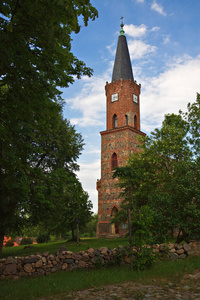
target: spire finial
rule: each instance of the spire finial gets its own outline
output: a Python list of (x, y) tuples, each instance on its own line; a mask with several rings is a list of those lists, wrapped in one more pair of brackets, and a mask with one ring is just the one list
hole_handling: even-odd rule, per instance
[(121, 17), (121, 23), (120, 27), (121, 25), (120, 35), (124, 35), (125, 31), (124, 33), (123, 27), (124, 27), (123, 21), (123, 17)]

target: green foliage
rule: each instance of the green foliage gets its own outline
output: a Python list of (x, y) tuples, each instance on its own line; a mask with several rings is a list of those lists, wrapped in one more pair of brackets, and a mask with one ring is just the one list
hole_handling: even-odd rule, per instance
[(80, 232), (81, 232), (81, 236), (84, 237), (95, 237), (96, 235), (96, 228), (98, 220), (98, 214), (93, 214), (91, 217), (90, 221), (83, 227), (82, 228)]
[(180, 112), (189, 124), (189, 131), (191, 135), (192, 136), (188, 136), (188, 138), (190, 145), (191, 145), (195, 155), (199, 158), (200, 152), (200, 95), (198, 92), (197, 95), (196, 102), (192, 103), (188, 103), (188, 112), (183, 114), (184, 113)]
[(96, 261), (94, 265), (95, 267), (95, 269), (101, 269), (105, 266), (103, 260), (101, 256), (100, 256), (96, 258)]
[(161, 248), (160, 247), (160, 251), (158, 255), (157, 253), (158, 258), (164, 259), (166, 259), (164, 258), (169, 259), (170, 255), (170, 251), (168, 245), (167, 244), (163, 244)]
[(142, 271), (146, 269), (150, 269), (153, 265), (155, 262), (155, 256), (152, 251), (152, 249), (143, 247), (141, 251), (137, 252), (134, 253), (135, 258), (134, 256), (133, 269), (136, 270), (140, 270)]
[(126, 247), (119, 247), (121, 246), (117, 247), (115, 250), (115, 253), (112, 259), (113, 260), (111, 260), (107, 263), (111, 266), (120, 266), (121, 264), (124, 260), (125, 255), (127, 252)]
[(13, 247), (14, 245), (14, 241), (15, 240), (11, 239), (10, 240), (6, 242), (5, 247)]
[[(132, 243), (141, 250), (142, 245), (150, 242), (151, 238), (151, 228), (153, 220), (152, 210), (146, 205), (151, 185), (149, 183), (149, 178), (153, 176), (155, 170), (152, 170), (152, 173), (148, 173), (149, 163), (143, 160), (144, 159), (139, 159), (138, 154), (133, 154), (127, 166), (115, 169), (114, 177), (119, 177), (119, 185), (122, 189), (121, 193), (124, 198), (120, 208), (112, 222), (125, 222), (128, 218), (127, 210), (131, 211)], [(147, 178), (144, 180), (143, 174), (146, 174)]]
[(36, 240), (38, 244), (43, 243), (48, 243), (50, 241), (50, 237), (49, 233), (45, 232), (40, 233), (37, 237)]
[[(151, 236), (152, 232), (154, 242), (163, 242), (167, 240), (174, 228), (179, 228), (180, 231), (176, 242), (181, 242), (184, 238), (185, 242), (192, 238), (200, 236), (200, 205), (199, 201), (200, 197), (200, 160), (199, 156), (200, 118), (200, 95), (197, 93), (197, 101), (188, 105), (188, 112), (184, 114), (181, 111), (179, 115), (171, 114), (166, 115), (161, 128), (153, 131), (150, 136), (140, 137), (140, 152), (132, 155), (126, 166), (116, 170), (114, 176), (119, 178), (119, 185), (122, 189), (122, 195), (124, 199), (121, 206), (121, 210), (116, 216), (115, 221), (124, 222), (127, 218), (127, 210), (131, 209), (134, 244), (139, 246), (141, 236), (141, 244), (146, 243)], [(146, 216), (146, 221), (142, 221), (142, 215)], [(144, 208), (144, 213), (141, 212)]]
[(91, 237), (89, 232), (84, 232), (86, 233), (81, 233), (81, 238), (87, 238)]
[[(151, 267), (154, 261), (150, 252), (150, 250), (143, 249), (142, 245), (147, 244), (152, 242), (152, 237), (151, 230), (153, 222), (153, 212), (151, 208), (147, 205), (146, 205), (151, 185), (149, 183), (149, 178), (154, 175), (154, 170), (148, 173), (149, 162), (142, 159), (138, 159), (138, 155), (134, 154), (130, 160), (128, 165), (122, 168), (118, 168), (115, 172), (114, 177), (119, 177), (119, 185), (122, 189), (122, 193), (121, 193), (124, 198), (121, 205), (119, 212), (117, 212), (113, 222), (125, 222), (128, 218), (128, 211), (130, 211), (131, 234), (131, 236), (129, 232), (129, 241), (130, 245), (129, 254), (132, 258), (133, 253), (132, 249), (133, 245), (137, 248), (137, 254), (135, 255), (134, 262), (132, 267), (137, 270), (142, 270)], [(144, 172), (146, 175), (145, 181), (143, 176)]]
[[(47, 183), (47, 187), (50, 191), (49, 199), (51, 202), (51, 207), (46, 211), (42, 212), (44, 218), (40, 223), (50, 232), (54, 234), (60, 234), (65, 235), (67, 231), (71, 230), (75, 230), (77, 225), (77, 220), (78, 220), (80, 228), (86, 224), (90, 220), (92, 212), (91, 213), (92, 204), (87, 193), (83, 189), (81, 184), (77, 178), (74, 173), (61, 170), (59, 170), (59, 174), (57, 171), (52, 172)], [(36, 217), (34, 215), (34, 220)]]
[(153, 220), (153, 214), (150, 208), (146, 205), (143, 206), (142, 206), (137, 210), (138, 209), (133, 209), (132, 214), (132, 237), (133, 245), (137, 247), (141, 250), (142, 249), (142, 245), (151, 243), (152, 241), (151, 235), (151, 231)]
[(44, 229), (41, 225), (38, 224), (34, 226), (28, 222), (26, 222), (26, 226), (24, 226), (21, 230), (21, 235), (24, 236), (29, 236), (34, 237), (38, 236), (40, 232), (45, 231), (45, 227)]
[(187, 241), (192, 238), (193, 234), (198, 235), (200, 223), (199, 219), (200, 213), (199, 198), (200, 200), (199, 175), (199, 157), (196, 150), (196, 148), (191, 146), (196, 144), (196, 137), (191, 138), (191, 133), (193, 130), (193, 124), (189, 121), (191, 110), (187, 115), (188, 119), (183, 119), (181, 114), (179, 115), (167, 115), (160, 130), (155, 130), (151, 137), (146, 140), (146, 153), (154, 152), (154, 156), (152, 159), (159, 170), (156, 174), (157, 185), (151, 192), (149, 195), (149, 204), (152, 208), (154, 212), (155, 225), (153, 230), (156, 237), (165, 237), (165, 239), (174, 228), (179, 228), (183, 238), (178, 237), (177, 242), (179, 242), (183, 239)]
[(32, 239), (28, 237), (26, 237), (22, 239), (20, 244), (23, 245), (28, 245), (33, 243)]
[[(67, 87), (73, 82), (75, 78), (79, 78), (83, 75), (92, 76), (92, 70), (74, 56), (71, 50), (71, 36), (73, 32), (78, 33), (81, 27), (79, 23), (82, 19), (86, 27), (89, 20), (94, 20), (98, 15), (97, 11), (91, 4), (89, 0), (85, 1), (67, 0), (60, 1), (52, 0), (37, 1), (28, 0), (23, 2), (11, 0), (6, 0), (0, 3), (0, 28), (1, 32), (0, 39), (0, 128), (0, 171), (1, 179), (0, 192), (1, 196), (0, 217), (0, 241), (4, 235), (12, 231), (19, 232), (27, 220), (34, 226), (40, 222), (55, 205), (52, 201), (53, 197), (63, 199), (67, 189), (67, 181), (62, 184), (66, 189), (60, 188), (62, 180), (66, 180), (69, 173), (78, 170), (77, 160), (83, 148), (83, 141), (81, 136), (69, 122), (63, 119), (61, 93), (58, 87)], [(50, 185), (56, 186), (56, 192)], [(0, 242), (0, 254), (2, 243)]]
[(97, 257), (95, 264), (95, 268), (97, 269), (108, 268), (108, 267), (121, 266), (119, 265), (123, 262), (125, 255), (127, 252), (126, 248), (120, 246), (116, 248), (115, 247), (114, 252), (115, 252), (112, 258), (112, 259), (109, 260), (105, 262), (101, 256)]

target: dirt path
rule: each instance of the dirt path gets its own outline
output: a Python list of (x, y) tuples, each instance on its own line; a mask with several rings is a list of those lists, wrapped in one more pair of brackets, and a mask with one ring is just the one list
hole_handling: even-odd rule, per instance
[[(80, 299), (89, 300), (127, 300), (125, 299), (142, 300), (164, 299), (179, 300), (183, 299), (192, 300), (200, 300), (200, 270), (196, 270), (193, 274), (184, 275), (182, 279), (178, 283), (155, 280), (151, 284), (147, 285), (131, 282), (127, 282), (119, 284), (112, 285), (108, 285), (104, 287), (94, 288), (73, 292), (57, 296), (50, 299), (56, 300), (60, 299), (67, 300), (71, 299), (76, 300), (82, 300)], [(43, 298), (40, 300), (48, 300)]]

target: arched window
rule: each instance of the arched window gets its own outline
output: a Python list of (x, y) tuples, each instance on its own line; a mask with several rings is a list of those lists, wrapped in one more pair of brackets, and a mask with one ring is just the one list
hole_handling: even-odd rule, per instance
[(135, 114), (134, 119), (134, 128), (138, 129), (137, 128), (137, 118)]
[(129, 116), (125, 115), (125, 126), (128, 126), (128, 117)]
[(111, 215), (113, 217), (117, 216), (116, 215), (116, 213), (118, 210), (116, 206), (115, 206), (112, 208)]
[(118, 115), (114, 114), (113, 119), (113, 128), (116, 128), (117, 126), (117, 116)]
[(116, 168), (118, 165), (117, 154), (115, 153), (112, 154), (112, 159), (111, 163), (112, 169)]

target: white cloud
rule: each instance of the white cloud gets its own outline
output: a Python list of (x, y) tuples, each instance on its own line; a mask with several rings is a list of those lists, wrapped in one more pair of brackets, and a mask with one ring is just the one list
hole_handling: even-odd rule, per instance
[(84, 190), (88, 192), (89, 196), (89, 199), (92, 201), (93, 205), (93, 210), (96, 214), (98, 207), (98, 202), (97, 197), (98, 199), (98, 194), (96, 190), (96, 185), (97, 179), (100, 179), (100, 170), (101, 170), (100, 166), (101, 164), (100, 159), (99, 159), (89, 163), (83, 163), (85, 162), (79, 163), (80, 167), (80, 171), (76, 173), (79, 179), (82, 184)]
[(194, 59), (188, 56), (174, 60), (171, 64), (168, 65), (168, 69), (164, 72), (153, 78), (146, 78), (142, 83), (141, 106), (141, 120), (142, 130), (145, 132), (149, 132), (156, 127), (160, 127), (163, 120), (165, 114), (175, 112), (173, 113), (178, 113), (179, 109), (186, 111), (188, 102), (194, 102), (196, 99), (196, 92), (200, 91), (199, 81), (200, 75), (200, 55)]
[(163, 39), (163, 44), (166, 44), (170, 42), (170, 38), (168, 34), (167, 36), (164, 36)]
[(129, 24), (131, 25), (126, 25), (124, 26), (124, 30), (127, 35), (135, 38), (139, 38), (143, 36), (147, 33), (147, 29), (146, 25), (142, 24), (139, 26), (135, 26), (137, 25)]
[(70, 118), (70, 122), (75, 125), (77, 124), (82, 127), (91, 126), (98, 126), (104, 124), (105, 104), (105, 94), (104, 90), (105, 82), (110, 80), (111, 75), (109, 71), (100, 76), (94, 76), (91, 78), (85, 78), (85, 83), (81, 91), (73, 98), (65, 100), (71, 109), (81, 112), (82, 116), (79, 118)]
[(154, 0), (151, 6), (151, 9), (154, 10), (160, 14), (166, 16), (166, 14), (163, 9), (164, 8), (155, 1), (157, 0)]
[(114, 56), (116, 51), (116, 47), (115, 49), (116, 45), (116, 43), (114, 42), (110, 45), (106, 46), (106, 47), (110, 53), (110, 54)]
[[(187, 56), (176, 58), (170, 58), (170, 62), (166, 66), (166, 70), (156, 77), (140, 78), (140, 81), (142, 85), (141, 100), (141, 130), (148, 134), (157, 127), (160, 127), (164, 118), (164, 114), (171, 113), (178, 113), (179, 109), (186, 111), (188, 101), (193, 103), (196, 99), (196, 92), (200, 92), (199, 80), (200, 76), (200, 54), (198, 57), (194, 58)], [(81, 92), (75, 98), (71, 99), (69, 104), (75, 109), (80, 111), (82, 113), (82, 117), (76, 120), (80, 126), (93, 126), (105, 122), (105, 112), (106, 108), (105, 103), (106, 96), (105, 98), (104, 87), (107, 79), (110, 83), (110, 73), (106, 73), (101, 76), (98, 76), (85, 80), (85, 84)], [(97, 179), (100, 178), (100, 147), (96, 146), (92, 146), (92, 142), (95, 144), (91, 139), (90, 144), (86, 144), (86, 152), (92, 155), (98, 155), (99, 159), (93, 160), (91, 157), (91, 163), (81, 162), (84, 156), (84, 152), (80, 159), (80, 170), (77, 174), (82, 184), (84, 189), (88, 192), (93, 203), (93, 211), (97, 213), (98, 202), (97, 198), (96, 183)], [(143, 51), (139, 43), (138, 46), (142, 52), (147, 51), (146, 46), (145, 46)], [(98, 135), (99, 133), (98, 129), (94, 129), (94, 133)], [(132, 52), (135, 49), (130, 47)]]
[[(146, 55), (146, 54), (151, 53), (156, 51), (157, 47), (152, 45), (148, 44), (141, 40), (142, 39), (150, 32), (155, 32), (161, 29), (159, 28), (161, 27), (154, 27), (150, 29), (148, 29), (146, 25), (142, 24), (138, 26), (134, 25), (135, 24), (131, 24), (129, 25), (125, 25), (124, 28), (126, 36), (129, 36), (128, 42), (130, 55), (133, 59), (139, 59)], [(117, 44), (113, 43), (111, 44), (106, 47), (110, 53), (110, 54), (114, 56), (116, 52), (116, 45)], [(110, 70), (112, 70), (113, 66), (113, 61), (110, 66)]]
[(144, 3), (144, 0), (136, 0), (137, 3)]
[(129, 49), (130, 55), (132, 59), (139, 59), (146, 55), (146, 54), (151, 53), (156, 51), (157, 48), (158, 47), (147, 44), (144, 42), (140, 40), (131, 40), (133, 41), (129, 41)]
[(155, 28), (154, 26), (151, 30), (150, 28), (150, 31), (153, 32), (160, 30), (160, 27), (155, 26)]

